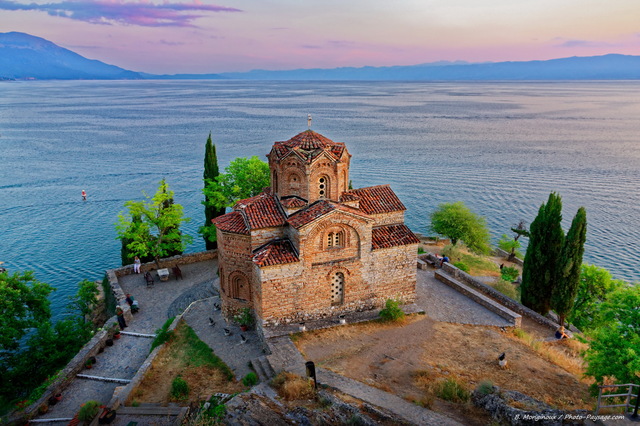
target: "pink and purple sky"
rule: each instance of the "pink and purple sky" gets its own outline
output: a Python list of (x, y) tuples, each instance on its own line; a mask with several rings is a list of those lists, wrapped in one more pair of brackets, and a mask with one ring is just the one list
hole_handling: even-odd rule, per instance
[(197, 0), (103, 0), (93, 1), (71, 0), (0, 0), (0, 32), (19, 31), (42, 37), (91, 59), (96, 59), (128, 69), (153, 73), (209, 73), (258, 69), (328, 68), (347, 66), (365, 66), (410, 65), (444, 60), (449, 61), (462, 60), (472, 62), (547, 59), (572, 56), (587, 56), (614, 53), (640, 55), (640, 0), (394, 0), (223, 0), (219, 1)]

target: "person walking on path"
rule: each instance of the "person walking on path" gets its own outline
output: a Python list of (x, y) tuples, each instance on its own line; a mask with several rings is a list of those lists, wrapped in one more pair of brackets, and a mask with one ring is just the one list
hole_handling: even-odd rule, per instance
[(140, 273), (141, 261), (138, 256), (135, 256), (134, 263), (134, 273), (138, 274)]
[(119, 305), (116, 309), (116, 313), (118, 322), (121, 330), (122, 330), (127, 327), (124, 316), (124, 312), (122, 308)]

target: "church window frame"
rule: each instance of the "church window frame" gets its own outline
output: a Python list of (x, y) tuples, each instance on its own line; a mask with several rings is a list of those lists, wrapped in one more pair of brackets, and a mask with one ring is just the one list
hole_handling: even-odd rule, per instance
[(331, 274), (330, 285), (330, 297), (332, 306), (339, 306), (344, 304), (345, 287), (346, 279), (345, 273), (342, 271), (337, 271)]

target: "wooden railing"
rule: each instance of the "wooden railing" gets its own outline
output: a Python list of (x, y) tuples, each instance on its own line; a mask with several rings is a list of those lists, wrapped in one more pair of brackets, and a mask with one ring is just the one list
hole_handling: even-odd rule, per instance
[[(595, 414), (598, 415), (600, 409), (605, 408), (624, 407), (624, 413), (626, 414), (631, 412), (636, 403), (636, 399), (638, 398), (638, 390), (635, 388), (640, 388), (640, 385), (634, 384), (607, 385), (599, 386), (599, 392)], [(620, 397), (625, 397), (625, 403), (623, 404), (602, 405), (603, 399), (610, 398), (618, 398)], [(627, 393), (603, 394), (603, 389), (617, 389), (620, 388), (627, 388)], [(634, 399), (633, 406), (631, 404), (631, 399)]]

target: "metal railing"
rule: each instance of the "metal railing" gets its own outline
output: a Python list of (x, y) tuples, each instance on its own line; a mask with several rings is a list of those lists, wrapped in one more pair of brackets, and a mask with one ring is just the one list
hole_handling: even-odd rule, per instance
[[(624, 407), (624, 413), (627, 414), (633, 410), (633, 406), (631, 404), (631, 399), (634, 399), (634, 406), (636, 403), (635, 399), (638, 399), (638, 391), (634, 388), (640, 388), (640, 385), (631, 383), (630, 384), (606, 385), (599, 386), (599, 392), (595, 414), (598, 415), (601, 408), (609, 408)], [(610, 398), (620, 398), (625, 396), (625, 403), (623, 404), (602, 405), (603, 399)], [(620, 388), (627, 388), (627, 393), (603, 394), (603, 389), (617, 389)]]

